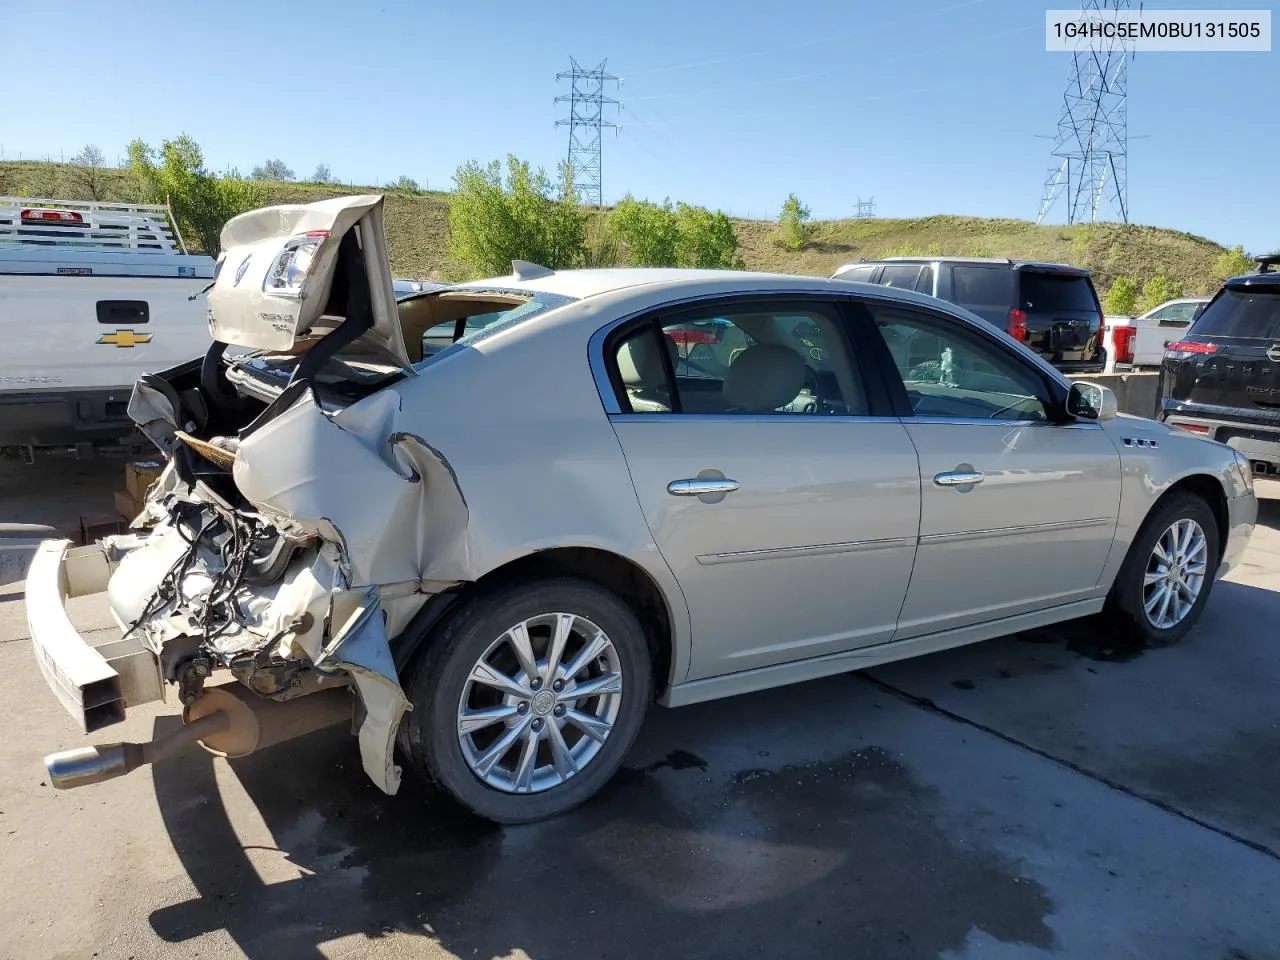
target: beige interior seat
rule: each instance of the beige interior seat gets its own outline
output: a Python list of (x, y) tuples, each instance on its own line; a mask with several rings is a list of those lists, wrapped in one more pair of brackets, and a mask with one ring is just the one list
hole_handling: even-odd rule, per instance
[(803, 359), (793, 350), (774, 344), (757, 344), (742, 350), (731, 363), (723, 385), (723, 394), (728, 407), (743, 412), (771, 413), (791, 403), (803, 389), (805, 365)]
[[(619, 374), (629, 398), (632, 411), (636, 413), (670, 412), (670, 400), (666, 374), (659, 351), (651, 332), (646, 331), (625, 342), (618, 351), (617, 362)], [(665, 336), (661, 338), (674, 362), (676, 351), (675, 344)]]

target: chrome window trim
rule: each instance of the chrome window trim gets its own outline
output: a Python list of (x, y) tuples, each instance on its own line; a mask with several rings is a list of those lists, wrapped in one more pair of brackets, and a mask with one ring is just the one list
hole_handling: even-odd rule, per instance
[[(708, 301), (737, 299), (745, 297), (763, 299), (824, 298), (833, 303), (844, 302), (865, 303), (869, 301), (930, 313), (945, 321), (958, 322), (1012, 354), (1010, 359), (1034, 367), (1042, 374), (1056, 380), (1065, 390), (1072, 381), (1037, 355), (1026, 350), (1004, 332), (946, 300), (907, 290), (908, 296), (900, 296), (903, 291), (855, 281), (830, 280), (825, 282), (840, 285), (832, 288), (767, 288), (755, 290), (721, 291), (680, 297), (630, 312), (597, 328), (588, 341), (588, 364), (605, 412), (610, 415), (634, 415), (621, 409), (608, 375), (607, 359), (604, 354), (604, 342), (617, 328), (647, 315), (674, 308), (681, 308)], [(814, 414), (792, 414), (784, 416), (816, 418), (825, 416)], [(670, 414), (645, 414), (640, 416), (670, 416)], [(874, 418), (854, 418), (862, 421)], [(1007, 424), (1012, 421), (994, 421)], [(1026, 356), (1018, 354), (1020, 348)]]

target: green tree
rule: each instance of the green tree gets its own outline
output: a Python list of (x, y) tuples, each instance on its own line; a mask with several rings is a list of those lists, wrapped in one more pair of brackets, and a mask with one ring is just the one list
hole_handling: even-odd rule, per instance
[(80, 196), (76, 198), (96, 201), (107, 199), (107, 182), (103, 172), (105, 165), (105, 159), (101, 149), (94, 145), (86, 145), (79, 153), (71, 158), (67, 178), (72, 187)]
[(130, 167), (144, 199), (150, 202), (170, 203), (176, 220), (185, 237), (206, 254), (215, 255), (219, 252), (221, 227), (233, 216), (262, 205), (265, 198), (260, 188), (242, 179), (234, 169), (223, 175), (212, 174), (205, 168), (202, 152), (193, 139), (184, 135), (164, 141), (159, 149), (153, 149), (140, 139), (130, 142), (128, 149)]
[(745, 269), (745, 263), (738, 253), (738, 241), (731, 220), (721, 211), (710, 211), (704, 207), (677, 203), (676, 216), (678, 233), (677, 252), (678, 264), (683, 267), (726, 269)]
[(632, 266), (649, 267), (677, 266), (679, 230), (675, 212), (669, 200), (660, 205), (646, 200), (637, 200), (629, 193), (615, 207), (610, 218), (610, 227), (625, 246)]
[(779, 217), (779, 241), (784, 248), (793, 251), (802, 250), (812, 238), (813, 226), (810, 222), (811, 210), (801, 202), (795, 194), (791, 193), (784, 202)]
[(1182, 296), (1184, 286), (1163, 274), (1156, 274), (1145, 282), (1142, 289), (1142, 294), (1136, 308), (1140, 313), (1144, 313), (1169, 300)]
[(1121, 274), (1115, 277), (1104, 301), (1104, 310), (1108, 315), (1117, 316), (1130, 316), (1134, 314), (1136, 305), (1139, 295), (1139, 289), (1135, 280), (1127, 275)]
[(1213, 266), (1213, 274), (1219, 280), (1223, 280), (1249, 273), (1253, 270), (1255, 261), (1245, 252), (1242, 246), (1237, 245), (1229, 251), (1225, 251), (1215, 259)]
[(554, 269), (575, 266), (585, 258), (585, 218), (577, 206), (571, 179), (562, 172), (561, 196), (553, 198), (551, 182), (543, 169), (533, 170), (528, 163), (509, 154), (505, 167), (496, 160), (484, 166), (472, 161), (458, 168), (455, 174), (456, 189), (449, 206), (449, 252), (453, 259), (479, 271), (492, 274), (507, 273), (513, 259), (529, 260)]
[(294, 179), (294, 171), (281, 160), (277, 159), (269, 159), (263, 164), (253, 169), (250, 177), (255, 180), (290, 181)]
[(625, 245), (632, 265), (650, 267), (692, 267), (730, 269), (743, 269), (744, 263), (738, 253), (738, 241), (731, 221), (722, 211), (711, 211), (704, 207), (678, 203), (673, 207), (669, 199), (660, 205), (649, 201), (637, 200), (628, 194), (614, 209), (610, 222), (613, 230)]
[(406, 175), (401, 175), (393, 185), (397, 189), (418, 193), (420, 189), (416, 180)]

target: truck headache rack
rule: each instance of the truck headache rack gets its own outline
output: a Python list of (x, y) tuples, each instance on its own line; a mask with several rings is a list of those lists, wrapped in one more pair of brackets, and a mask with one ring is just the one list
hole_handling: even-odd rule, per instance
[(186, 255), (187, 251), (169, 205), (0, 197), (0, 244), (16, 243), (88, 250), (126, 250), (145, 253)]
[(210, 257), (189, 254), (169, 205), (56, 200), (0, 196), (0, 274), (79, 276), (165, 277), (211, 279), (215, 263)]

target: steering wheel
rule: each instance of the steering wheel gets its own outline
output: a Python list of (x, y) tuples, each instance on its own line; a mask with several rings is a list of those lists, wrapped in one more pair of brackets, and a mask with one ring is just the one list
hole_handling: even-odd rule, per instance
[(838, 412), (823, 394), (821, 383), (816, 370), (809, 365), (805, 363), (802, 390), (807, 389), (813, 400), (805, 406), (804, 413), (829, 413)]

